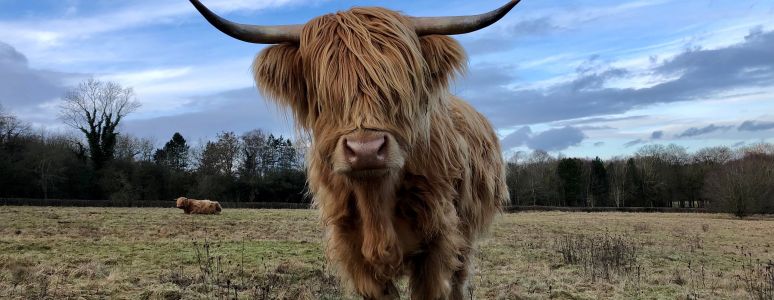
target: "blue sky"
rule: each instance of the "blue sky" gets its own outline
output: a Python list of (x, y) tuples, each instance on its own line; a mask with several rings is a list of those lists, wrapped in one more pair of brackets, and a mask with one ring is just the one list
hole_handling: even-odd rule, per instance
[[(741, 145), (763, 141), (774, 142), (774, 1), (725, 1), (638, 0), (634, 1), (523, 0), (508, 16), (488, 29), (458, 37), (470, 56), (469, 71), (452, 86), (453, 92), (465, 98), (494, 122), (509, 152), (539, 149), (571, 156), (611, 156), (629, 154), (647, 143), (675, 143), (693, 150), (712, 145)], [(214, 30), (185, 0), (146, 0), (124, 1), (102, 0), (0, 0), (0, 105), (38, 128), (53, 131), (66, 130), (56, 118), (58, 99), (67, 88), (90, 76), (133, 87), (143, 107), (124, 122), (123, 131), (155, 139), (160, 146), (177, 130), (194, 143), (214, 137), (220, 130), (241, 133), (258, 128), (285, 135), (294, 132), (291, 123), (256, 91), (249, 72), (251, 60), (264, 46), (238, 42)], [(480, 13), (504, 4), (506, 0), (438, 1), (202, 0), (211, 9), (238, 22), (267, 24), (302, 23), (315, 16), (355, 6), (382, 6), (419, 16), (454, 15)]]

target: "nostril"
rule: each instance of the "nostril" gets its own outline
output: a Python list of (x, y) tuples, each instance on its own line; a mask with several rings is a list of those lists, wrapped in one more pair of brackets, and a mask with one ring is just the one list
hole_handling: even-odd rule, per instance
[(383, 158), (385, 155), (387, 151), (387, 145), (388, 141), (386, 137), (387, 136), (382, 136), (381, 139), (381, 144), (378, 149), (377, 152), (377, 156), (380, 156), (378, 157)]
[(355, 158), (356, 158), (357, 154), (356, 155), (355, 151), (350, 144), (350, 140), (349, 142), (346, 138), (344, 139), (343, 140), (343, 145), (345, 157), (351, 160)]

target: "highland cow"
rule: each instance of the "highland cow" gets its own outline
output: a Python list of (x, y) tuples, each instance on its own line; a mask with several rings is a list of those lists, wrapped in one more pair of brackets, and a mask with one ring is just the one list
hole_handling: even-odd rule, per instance
[(205, 200), (201, 200), (191, 199), (184, 197), (180, 197), (176, 199), (176, 208), (183, 209), (185, 214), (220, 214), (222, 210), (221, 206), (218, 201)]
[(311, 146), (307, 155), (308, 185), (326, 232), (326, 253), (342, 277), (360, 295), (367, 299), (399, 299), (395, 280), (407, 274), (412, 299), (463, 299), (476, 241), (488, 228), (508, 196), (505, 180), (505, 170), (498, 138), (489, 122), (469, 104), (451, 94), (448, 89), (449, 82), (466, 67), (466, 55), (458, 42), (447, 36), (471, 32), (491, 25), (509, 12), (520, 1), (516, 0), (492, 12), (473, 16), (422, 18), (408, 16), (383, 8), (357, 8), (318, 17), (302, 25), (264, 26), (233, 23), (216, 15), (196, 0), (190, 0), (212, 25), (232, 37), (246, 42), (272, 44), (258, 55), (253, 64), (255, 81), (261, 92), (292, 113), (300, 133), (310, 137)]

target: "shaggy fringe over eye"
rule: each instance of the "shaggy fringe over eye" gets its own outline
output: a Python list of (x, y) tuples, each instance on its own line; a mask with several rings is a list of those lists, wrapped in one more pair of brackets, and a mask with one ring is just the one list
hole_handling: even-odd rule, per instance
[(439, 35), (433, 35), (420, 38), (423, 55), (430, 71), (430, 76), (426, 76), (426, 84), (434, 91), (446, 90), (450, 81), (458, 74), (463, 74), (466, 70), (466, 65), (467, 57), (464, 50), (458, 42), (451, 37)]
[(311, 123), (309, 111), (310, 104), (310, 100), (306, 95), (306, 89), (305, 84), (302, 78), (303, 74), (303, 67), (299, 50), (296, 46), (288, 44), (281, 44), (268, 47), (258, 54), (253, 63), (252, 67), (256, 84), (260, 92), (268, 98), (275, 101), (281, 109), (290, 109), (293, 113), (298, 128), (309, 128)]
[(304, 28), (301, 38), (301, 51), (306, 73), (306, 85), (310, 87), (308, 96), (314, 100), (314, 106), (309, 109), (317, 112), (318, 123), (339, 128), (374, 128), (390, 131), (410, 145), (415, 141), (417, 130), (411, 130), (412, 127), (425, 128), (431, 92), (424, 80), (429, 71), (423, 57), (419, 41), (409, 21), (399, 13), (379, 8), (354, 8), (349, 11), (321, 16), (309, 22)]

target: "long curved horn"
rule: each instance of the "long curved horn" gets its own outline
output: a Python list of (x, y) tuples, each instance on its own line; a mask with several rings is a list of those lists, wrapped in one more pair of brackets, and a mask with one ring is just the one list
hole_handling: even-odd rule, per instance
[(211, 11), (198, 0), (189, 0), (194, 6), (211, 24), (222, 32), (236, 39), (250, 43), (269, 44), (274, 44), (286, 42), (289, 43), (299, 43), (301, 30), (303, 25), (262, 26), (242, 24), (229, 21), (217, 15)]
[(434, 17), (413, 17), (416, 33), (420, 36), (437, 34), (440, 35), (452, 35), (468, 33), (482, 29), (496, 22), (506, 15), (510, 10), (520, 2), (520, 0), (511, 0), (509, 3), (495, 10), (483, 14), (468, 16)]

